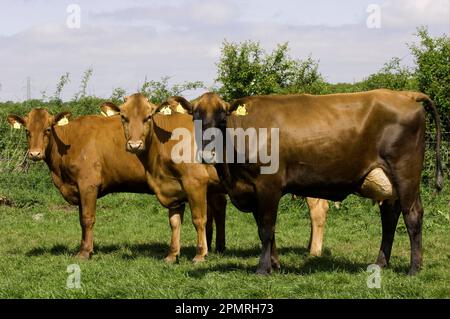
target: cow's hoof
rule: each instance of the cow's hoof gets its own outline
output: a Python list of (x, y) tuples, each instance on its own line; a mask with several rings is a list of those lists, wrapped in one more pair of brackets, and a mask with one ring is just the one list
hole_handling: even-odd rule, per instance
[(164, 261), (169, 264), (174, 264), (178, 262), (178, 255), (168, 255), (168, 256), (164, 258)]
[(195, 264), (201, 263), (206, 261), (205, 256), (197, 255), (193, 258), (192, 262)]
[(260, 275), (267, 276), (271, 274), (271, 269), (259, 268), (258, 268), (256, 272), (256, 274)]
[(225, 251), (225, 247), (223, 246), (217, 246), (216, 248), (216, 252), (219, 253), (224, 253)]
[(92, 254), (92, 252), (84, 251), (80, 251), (74, 256), (77, 258), (83, 260), (87, 260), (91, 258)]
[(379, 266), (380, 268), (384, 268), (388, 267), (388, 263), (384, 257), (379, 257), (381, 258), (378, 258), (375, 264)]
[(321, 257), (322, 255), (322, 251), (320, 250), (310, 250), (310, 256), (313, 257)]
[(420, 269), (415, 268), (411, 268), (408, 273), (408, 276), (414, 276), (418, 274), (419, 270)]
[(272, 269), (276, 271), (279, 271), (281, 269), (281, 265), (279, 261), (272, 261)]

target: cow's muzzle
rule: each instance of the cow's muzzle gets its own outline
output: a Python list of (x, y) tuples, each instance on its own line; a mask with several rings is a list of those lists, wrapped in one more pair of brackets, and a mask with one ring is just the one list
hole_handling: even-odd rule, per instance
[(42, 160), (44, 155), (42, 150), (38, 150), (34, 149), (29, 151), (28, 156), (31, 160), (36, 161)]
[(132, 153), (141, 153), (143, 150), (144, 152), (144, 144), (142, 140), (137, 140), (133, 141), (131, 140), (127, 142), (127, 151), (131, 152)]

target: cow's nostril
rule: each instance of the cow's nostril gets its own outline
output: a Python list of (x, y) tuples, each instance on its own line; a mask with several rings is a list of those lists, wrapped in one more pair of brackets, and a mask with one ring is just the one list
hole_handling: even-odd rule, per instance
[(36, 160), (41, 158), (41, 152), (39, 151), (30, 151), (29, 153), (29, 157), (32, 159)]
[(141, 148), (143, 144), (143, 142), (141, 141), (128, 141), (128, 145), (130, 149), (135, 150), (137, 150)]

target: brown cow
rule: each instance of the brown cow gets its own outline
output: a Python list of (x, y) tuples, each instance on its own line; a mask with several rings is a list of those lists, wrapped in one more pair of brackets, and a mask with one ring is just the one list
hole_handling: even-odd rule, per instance
[[(193, 223), (197, 231), (197, 252), (193, 262), (203, 261), (208, 252), (205, 229), (206, 227), (207, 193), (219, 193), (223, 192), (216, 170), (213, 166), (196, 163), (175, 163), (172, 159), (172, 150), (178, 141), (171, 139), (174, 130), (180, 127), (193, 130), (192, 117), (181, 113), (175, 113), (170, 116), (158, 113), (166, 104), (157, 106), (148, 101), (142, 94), (135, 94), (126, 98), (124, 103), (119, 107), (111, 105), (104, 109), (104, 113), (113, 112), (120, 113), (120, 117), (113, 118), (121, 118), (125, 134), (123, 145), (131, 153), (137, 154), (146, 171), (147, 182), (154, 191), (161, 204), (166, 207), (176, 207), (188, 200), (191, 210)], [(215, 201), (209, 201), (210, 205), (214, 205)]]
[[(28, 154), (33, 161), (44, 160), (50, 169), (53, 181), (67, 202), (79, 206), (80, 222), (82, 230), (81, 246), (77, 255), (82, 258), (89, 258), (93, 252), (93, 227), (95, 222), (96, 206), (96, 199), (109, 193), (116, 192), (154, 193), (147, 183), (144, 167), (135, 155), (126, 151), (122, 126), (119, 117), (105, 118), (98, 116), (84, 116), (68, 122), (69, 112), (64, 112), (52, 117), (46, 109), (32, 109), (28, 115), (23, 118), (16, 115), (8, 115), (8, 121), (14, 128), (26, 128), (29, 149)], [(169, 217), (172, 230), (172, 236), (167, 261), (173, 261), (179, 253), (180, 247), (179, 241), (181, 220), (184, 212), (184, 202), (180, 202), (169, 207)], [(223, 250), (225, 246), (224, 230), (226, 201), (223, 195), (211, 194), (212, 200), (216, 205), (209, 207), (209, 213), (216, 217), (217, 234), (216, 249)], [(208, 237), (212, 238), (212, 229), (211, 232)]]
[[(422, 227), (423, 209), (420, 197), (420, 183), (424, 154), (425, 110), (421, 102), (433, 116), (436, 124), (436, 188), (442, 188), (442, 170), (440, 158), (440, 120), (433, 102), (425, 94), (413, 92), (396, 92), (388, 90), (376, 90), (368, 92), (317, 96), (310, 95), (256, 96), (239, 99), (229, 104), (213, 93), (206, 93), (193, 104), (180, 97), (174, 99), (194, 116), (194, 120), (201, 120), (202, 132), (212, 127), (219, 128), (223, 137), (238, 129), (279, 129), (279, 143), (274, 147), (279, 152), (277, 172), (271, 174), (260, 174), (265, 165), (259, 157), (256, 163), (249, 162), (248, 153), (245, 163), (237, 164), (228, 158), (234, 159), (237, 154), (236, 147), (230, 149), (224, 145), (224, 163), (213, 156), (220, 177), (232, 201), (240, 210), (254, 210), (258, 218), (259, 233), (262, 243), (262, 252), (257, 272), (263, 274), (271, 273), (271, 250), (273, 246), (278, 203), (283, 194), (288, 193), (340, 201), (350, 194), (356, 193), (380, 202), (382, 225), (382, 240), (377, 264), (384, 267), (388, 264), (399, 215), (401, 211), (410, 237), (411, 253), (410, 275), (414, 274), (420, 269), (422, 258)], [(272, 135), (264, 142), (272, 149), (272, 139), (277, 137)], [(203, 153), (203, 159), (210, 162), (210, 158), (205, 158)], [(208, 144), (203, 140), (203, 148)]]
[[(196, 163), (173, 164), (170, 154), (175, 143), (169, 139), (175, 129), (182, 127), (193, 133), (192, 116), (176, 113), (181, 111), (179, 103), (164, 103), (159, 106), (152, 104), (142, 94), (134, 94), (126, 100), (122, 106), (118, 107), (112, 104), (105, 105), (102, 109), (103, 114), (121, 114), (127, 140), (127, 147), (129, 151), (140, 154), (140, 158), (148, 169), (149, 183), (156, 187), (155, 183), (164, 183), (164, 178), (156, 179), (158, 172), (155, 167), (167, 167), (179, 171), (180, 181), (174, 182), (172, 188), (183, 186), (183, 179), (189, 178), (190, 171), (198, 174), (199, 167), (204, 168), (202, 164)], [(311, 220), (311, 235), (309, 245), (311, 255), (320, 256), (322, 252), (323, 236), (328, 205), (328, 201), (311, 198), (307, 198), (307, 203), (309, 207)], [(218, 178), (215, 171), (208, 170), (208, 174), (212, 177), (214, 187), (223, 190), (222, 186), (217, 185)], [(161, 108), (169, 107), (174, 111), (171, 117), (159, 115)], [(277, 256), (275, 244), (272, 251), (274, 267), (280, 268)], [(193, 192), (201, 190), (200, 188), (189, 190)], [(155, 156), (156, 153), (162, 153), (163, 155)], [(195, 140), (191, 140), (192, 146)]]

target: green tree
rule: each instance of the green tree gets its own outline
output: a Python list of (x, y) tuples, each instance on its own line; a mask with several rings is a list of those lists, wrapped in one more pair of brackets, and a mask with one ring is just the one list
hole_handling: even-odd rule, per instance
[(218, 91), (225, 99), (229, 100), (251, 95), (261, 94), (284, 93), (298, 93), (302, 92), (315, 93), (319, 93), (321, 85), (325, 84), (318, 70), (318, 62), (309, 57), (305, 60), (300, 60), (292, 59), (289, 55), (288, 43), (280, 44), (277, 47), (272, 53), (268, 54), (261, 48), (259, 42), (246, 41), (239, 43), (232, 43), (224, 41), (221, 52), (221, 57), (218, 64), (218, 71), (216, 81), (220, 86)]
[(171, 96), (177, 95), (181, 95), (185, 91), (193, 90), (201, 88), (204, 88), (204, 83), (200, 81), (187, 81), (181, 84), (176, 84), (172, 86), (168, 83), (170, 77), (161, 77), (161, 80), (157, 81), (152, 80), (148, 81), (146, 79), (138, 91), (148, 97), (153, 103), (158, 104), (162, 102)]
[(221, 51), (221, 57), (218, 66), (218, 76), (216, 81), (220, 83), (219, 93), (227, 100), (233, 99), (249, 95), (258, 94), (257, 83), (261, 75), (261, 64), (260, 60), (263, 53), (258, 42), (247, 41), (239, 44), (225, 42), (223, 44)]
[(110, 100), (115, 103), (119, 103), (119, 102), (123, 101), (123, 100), (126, 95), (126, 90), (120, 87), (116, 87), (118, 88), (114, 88), (112, 93), (110, 97)]
[(70, 74), (67, 72), (61, 76), (56, 86), (55, 92), (53, 97), (53, 101), (57, 103), (57, 104), (61, 104), (62, 103), (61, 98), (61, 93), (63, 89), (70, 80), (69, 77)]
[(419, 27), (417, 30), (417, 35), (419, 39), (419, 43), (414, 43), (409, 45), (411, 51), (415, 59), (415, 68), (418, 84), (418, 89), (431, 97), (435, 102), (444, 127), (447, 132), (450, 130), (449, 118), (450, 104), (450, 42), (446, 35), (434, 38), (430, 36), (426, 27)]
[(413, 70), (407, 67), (401, 65), (401, 59), (397, 57), (393, 57), (389, 62), (385, 63), (382, 69), (376, 73), (369, 76), (366, 80), (362, 81), (361, 86), (362, 90), (370, 90), (374, 89), (383, 88), (395, 90), (417, 90), (416, 78), (415, 78)]
[(73, 99), (74, 101), (78, 101), (78, 100), (86, 97), (87, 93), (87, 86), (89, 81), (91, 77), (93, 72), (93, 68), (91, 67), (89, 67), (84, 73), (82, 78), (81, 81), (80, 87), (78, 92), (74, 95)]

